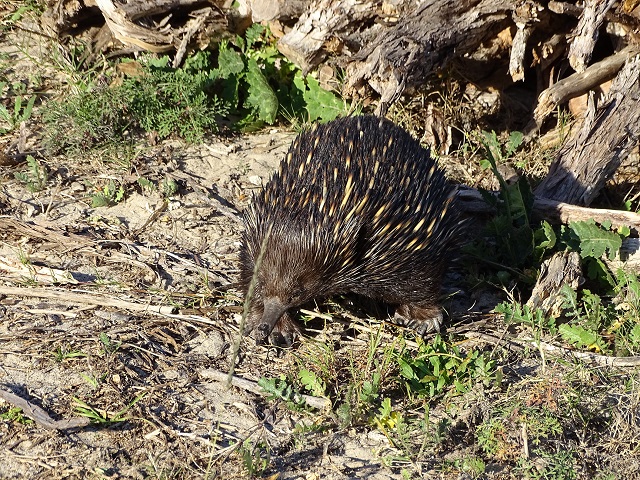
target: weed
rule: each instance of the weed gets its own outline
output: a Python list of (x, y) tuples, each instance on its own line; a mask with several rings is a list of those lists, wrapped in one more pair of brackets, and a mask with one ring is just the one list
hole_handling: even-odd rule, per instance
[(263, 377), (258, 381), (258, 385), (268, 394), (267, 399), (270, 401), (278, 399), (284, 401), (288, 408), (292, 410), (302, 410), (305, 406), (305, 402), (302, 396), (291, 382), (290, 383), (284, 375), (278, 378), (267, 378)]
[(55, 349), (52, 353), (56, 362), (62, 363), (65, 360), (77, 358), (82, 358), (88, 355), (80, 350), (77, 350), (72, 348), (68, 345), (65, 346), (60, 346)]
[(494, 360), (490, 360), (487, 355), (476, 350), (471, 350), (467, 354), (463, 354), (458, 347), (446, 343), (438, 334), (430, 344), (418, 339), (418, 351), (414, 352), (405, 351), (398, 358), (401, 374), (405, 379), (407, 390), (410, 396), (429, 397), (445, 394), (460, 394), (466, 392), (476, 381), (481, 381), (488, 386), (495, 377), (496, 366)]
[(267, 27), (255, 24), (247, 30), (245, 37), (236, 37), (229, 42), (222, 42), (219, 47), (217, 77), (224, 80), (221, 96), (229, 103), (233, 112), (242, 116), (237, 126), (245, 131), (259, 129), (264, 123), (273, 124), (279, 113), (293, 123), (297, 120), (326, 122), (347, 113), (352, 107), (332, 93), (320, 87), (319, 82), (311, 76), (304, 77), (294, 64), (279, 53), (275, 39)]
[(482, 477), (486, 470), (486, 464), (481, 458), (474, 456), (469, 457), (464, 457), (458, 460), (454, 461), (454, 466), (472, 478), (482, 478)]
[(270, 463), (270, 448), (268, 444), (264, 442), (253, 443), (250, 439), (244, 441), (239, 450), (246, 473), (250, 477), (258, 477), (262, 475)]
[(123, 200), (125, 192), (122, 185), (116, 187), (115, 181), (111, 180), (103, 187), (102, 191), (96, 193), (91, 196), (91, 205), (93, 208), (114, 205)]
[(174, 132), (189, 143), (199, 142), (207, 131), (217, 130), (217, 118), (227, 113), (227, 107), (222, 99), (211, 92), (213, 73), (208, 55), (202, 51), (187, 59), (183, 68), (173, 69), (168, 67), (169, 57), (165, 56), (158, 59), (148, 56), (142, 60), (143, 74), (135, 77), (126, 79), (120, 88), (130, 100), (128, 104), (133, 119), (144, 131), (157, 133), (160, 138), (166, 138)]
[(480, 190), (486, 202), (495, 208), (497, 213), (486, 225), (485, 231), (489, 240), (479, 239), (475, 245), (471, 245), (468, 250), (473, 256), (498, 269), (497, 276), (498, 282), (507, 285), (512, 278), (531, 284), (535, 281), (535, 273), (529, 270), (532, 265), (540, 261), (545, 252), (556, 245), (556, 235), (548, 223), (544, 222), (537, 228), (532, 221), (533, 197), (530, 187), (525, 177), (521, 177), (514, 183), (507, 183), (499, 170), (499, 165), (506, 162), (519, 146), (522, 140), (522, 134), (513, 131), (504, 146), (500, 144), (495, 132), (483, 132), (478, 140), (486, 158), (480, 162), (481, 166), (491, 170), (499, 182), (500, 190), (496, 197), (490, 192)]
[(92, 423), (104, 426), (108, 426), (117, 423), (121, 423), (131, 419), (127, 414), (130, 409), (147, 395), (143, 392), (132, 400), (127, 406), (111, 416), (106, 410), (99, 410), (95, 408), (75, 397), (73, 397), (73, 402), (75, 406), (75, 410), (78, 415), (89, 418)]
[(534, 449), (532, 458), (520, 458), (514, 471), (521, 478), (526, 478), (534, 480), (572, 480), (578, 477), (574, 468), (575, 461), (573, 452), (569, 450), (560, 450), (556, 452), (550, 453), (540, 449)]
[(22, 408), (16, 407), (10, 407), (7, 411), (0, 413), (0, 420), (4, 420), (6, 421), (18, 423), (24, 425), (31, 425), (35, 423), (30, 419), (24, 416)]
[[(522, 450), (521, 443), (525, 437), (528, 442), (536, 446), (547, 440), (559, 437), (564, 431), (556, 415), (543, 406), (529, 406), (520, 401), (514, 401), (497, 408), (491, 413), (490, 417), (477, 427), (476, 434), (478, 444), (489, 457), (500, 460), (518, 458)], [(526, 431), (526, 437), (521, 433)]]
[(84, 90), (77, 94), (67, 95), (62, 102), (50, 101), (48, 107), (43, 114), (43, 120), (45, 127), (43, 143), (47, 151), (53, 154), (65, 151), (76, 153), (84, 152), (89, 149), (119, 143), (123, 137), (125, 132), (132, 122), (131, 116), (128, 112), (127, 99), (123, 90), (116, 88), (97, 87)]
[(88, 383), (91, 388), (96, 389), (103, 383), (105, 378), (106, 378), (106, 374), (103, 374), (98, 377), (98, 376), (92, 374), (88, 375), (87, 375), (80, 373), (81, 377)]
[(28, 154), (27, 161), (28, 170), (21, 172), (17, 172), (13, 175), (17, 180), (24, 184), (30, 192), (34, 193), (42, 191), (46, 186), (48, 180), (48, 176), (46, 171), (34, 157)]
[(179, 190), (178, 183), (174, 179), (167, 177), (161, 183), (160, 187), (162, 194), (165, 198), (169, 198), (177, 194)]
[(110, 354), (114, 353), (120, 349), (121, 343), (119, 342), (114, 342), (108, 335), (103, 332), (100, 332), (99, 339), (103, 346), (104, 351), (106, 354)]
[[(37, 98), (35, 94), (27, 98), (19, 94), (14, 94), (13, 108), (9, 109), (0, 103), (0, 135), (3, 135), (13, 130), (19, 126), (21, 122), (27, 121), (31, 117), (34, 104)], [(6, 98), (7, 94), (4, 87), (8, 87), (7, 82), (0, 82), (0, 94)]]
[[(343, 399), (336, 412), (341, 428), (352, 424), (371, 423), (371, 417), (376, 415), (376, 410), (380, 404), (380, 392), (384, 381), (390, 374), (394, 368), (395, 350), (395, 343), (384, 346), (381, 353), (378, 352), (382, 337), (382, 324), (379, 329), (370, 335), (366, 354), (363, 359), (360, 352), (349, 351), (349, 364), (347, 368), (348, 376), (340, 380), (340, 393)], [(346, 392), (343, 390), (346, 385)]]
[[(403, 460), (416, 461), (423, 460), (428, 448), (434, 448), (443, 443), (447, 436), (450, 429), (450, 419), (442, 418), (435, 421), (431, 419), (428, 403), (424, 408), (424, 414), (415, 416), (405, 415), (399, 412), (393, 413), (384, 412), (386, 418), (392, 420), (381, 429), (390, 443), (401, 453)], [(385, 401), (382, 406), (386, 409)]]
[(494, 309), (495, 312), (500, 313), (504, 315), (504, 320), (506, 324), (523, 324), (528, 326), (540, 333), (549, 333), (553, 334), (557, 333), (557, 326), (556, 321), (553, 317), (549, 317), (540, 309), (532, 309), (527, 304), (523, 305), (518, 302), (515, 301), (511, 302), (504, 302), (498, 305)]
[(4, 2), (3, 9), (4, 7), (3, 16), (0, 20), (0, 32), (4, 32), (13, 29), (25, 16), (35, 16), (39, 17), (44, 11), (45, 6), (43, 2), (36, 0), (21, 0), (21, 5), (15, 10), (5, 15), (4, 14), (8, 9), (8, 2)]

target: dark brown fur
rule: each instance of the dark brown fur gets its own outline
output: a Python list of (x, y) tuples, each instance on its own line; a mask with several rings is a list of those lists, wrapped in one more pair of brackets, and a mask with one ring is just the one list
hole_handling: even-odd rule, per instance
[(259, 255), (264, 250), (247, 321), (247, 332), (252, 331), (260, 344), (268, 339), (277, 344), (290, 344), (297, 327), (290, 314), (291, 310), (312, 299), (350, 292), (381, 300), (397, 306), (395, 321), (424, 333), (439, 328), (442, 316), (438, 303), (441, 278), (459, 242), (461, 223), (455, 204), (455, 191), (428, 152), (405, 131), (386, 120), (370, 116), (340, 119), (299, 134), (279, 168), (245, 213), (245, 229), (240, 255), (241, 281), (246, 295)]

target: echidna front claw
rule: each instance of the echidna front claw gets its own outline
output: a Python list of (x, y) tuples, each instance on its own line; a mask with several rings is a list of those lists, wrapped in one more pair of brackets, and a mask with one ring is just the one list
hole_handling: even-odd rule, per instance
[(443, 316), (440, 308), (436, 306), (428, 307), (424, 307), (413, 305), (401, 305), (396, 310), (394, 317), (392, 321), (397, 324), (412, 329), (421, 336), (434, 332), (439, 332), (443, 321)]

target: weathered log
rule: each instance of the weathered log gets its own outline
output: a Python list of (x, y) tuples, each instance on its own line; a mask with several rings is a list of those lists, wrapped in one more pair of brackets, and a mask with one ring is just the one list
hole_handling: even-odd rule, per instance
[(547, 175), (534, 192), (537, 196), (580, 205), (589, 205), (598, 194), (608, 178), (613, 174), (623, 160), (638, 143), (638, 135), (640, 131), (640, 55), (629, 60), (615, 79), (606, 100), (599, 108), (586, 116), (582, 128), (576, 130), (558, 153)]
[[(629, 227), (634, 235), (640, 235), (640, 214), (632, 212), (617, 210), (589, 208), (548, 199), (536, 197), (533, 206), (533, 213), (536, 218), (546, 220), (553, 224), (567, 224), (574, 221), (586, 221), (592, 219), (599, 223), (610, 222), (613, 228), (617, 228), (625, 226)], [(484, 200), (481, 194), (475, 189), (465, 188), (458, 191), (462, 209), (466, 212), (476, 214), (490, 214), (494, 213), (491, 207)]]
[(443, 67), (454, 57), (463, 55), (473, 50), (485, 40), (493, 37), (510, 24), (512, 4), (487, 0), (428, 0), (420, 5), (415, 12), (392, 28), (381, 31), (378, 37), (356, 55), (346, 68), (346, 82), (345, 93), (349, 96), (355, 96), (366, 93), (362, 90), (368, 85), (382, 96), (376, 113), (383, 114), (391, 103), (398, 99), (406, 88), (423, 83), (425, 78), (436, 70)]
[(275, 20), (286, 22), (292, 19), (298, 19), (309, 6), (309, 2), (305, 0), (252, 0), (248, 2), (250, 6), (252, 21), (256, 23)]
[(569, 63), (576, 72), (582, 72), (590, 62), (594, 47), (599, 35), (599, 29), (603, 22), (606, 14), (611, 8), (616, 0), (586, 0), (583, 12), (580, 16), (579, 22), (575, 30), (575, 35), (571, 42), (569, 52)]
[[(59, 36), (78, 27), (78, 23), (89, 18), (94, 26), (97, 15), (102, 14), (108, 29), (102, 28), (99, 35), (93, 38), (87, 55), (92, 56), (106, 48), (114, 37), (126, 46), (158, 53), (176, 49), (178, 54), (174, 60), (174, 67), (181, 62), (188, 45), (196, 44), (201, 48), (207, 46), (213, 32), (225, 29), (228, 23), (224, 13), (211, 2), (206, 0), (132, 0), (126, 1), (104, 0), (56, 0), (49, 2), (50, 7), (43, 16), (43, 24), (52, 33)], [(102, 34), (106, 32), (112, 33), (107, 38)]]
[(372, 2), (363, 2), (355, 0), (340, 1), (334, 0), (319, 0), (312, 3), (299, 19), (295, 27), (281, 38), (278, 43), (278, 49), (305, 72), (319, 65), (326, 55), (325, 45), (331, 37), (348, 35), (359, 28), (362, 24), (370, 21), (375, 15), (375, 10)]
[(538, 103), (534, 112), (534, 120), (538, 128), (544, 120), (557, 106), (566, 102), (572, 98), (578, 97), (591, 90), (603, 83), (615, 77), (627, 60), (637, 54), (640, 50), (639, 46), (633, 45), (592, 65), (582, 72), (573, 74), (559, 81), (542, 92), (538, 98)]

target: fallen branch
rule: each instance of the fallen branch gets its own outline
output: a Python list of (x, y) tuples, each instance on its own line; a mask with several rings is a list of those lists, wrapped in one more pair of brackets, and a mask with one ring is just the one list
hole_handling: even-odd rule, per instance
[[(21, 408), (25, 416), (31, 419), (38, 425), (51, 430), (65, 430), (81, 428), (89, 425), (91, 419), (84, 417), (79, 417), (63, 420), (53, 420), (44, 409), (0, 387), (0, 398), (17, 407)], [(1, 386), (8, 388), (5, 384)]]
[[(636, 235), (640, 233), (640, 214), (632, 212), (618, 210), (590, 208), (548, 199), (536, 197), (534, 201), (533, 212), (538, 218), (543, 219), (555, 224), (567, 224), (573, 221), (585, 221), (593, 218), (598, 224), (609, 220), (614, 228), (629, 226)], [(462, 208), (469, 213), (482, 213), (491, 214), (495, 213), (491, 206), (487, 204), (477, 190), (469, 188), (462, 188), (459, 192)]]
[(637, 45), (631, 45), (617, 53), (608, 57), (601, 61), (593, 64), (580, 73), (575, 73), (559, 81), (539, 94), (537, 106), (534, 111), (534, 120), (538, 128), (547, 116), (554, 111), (557, 106), (566, 102), (571, 99), (582, 95), (614, 77), (629, 58), (637, 54), (640, 49)]
[(0, 295), (6, 295), (55, 299), (57, 302), (66, 302), (78, 304), (112, 307), (133, 311), (153, 313), (164, 315), (174, 314), (177, 307), (171, 306), (144, 304), (136, 303), (109, 297), (96, 295), (87, 292), (81, 293), (75, 293), (64, 290), (24, 287), (16, 287), (0, 286)]

